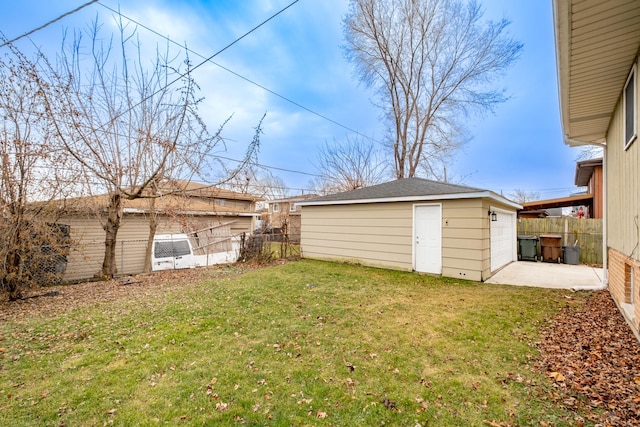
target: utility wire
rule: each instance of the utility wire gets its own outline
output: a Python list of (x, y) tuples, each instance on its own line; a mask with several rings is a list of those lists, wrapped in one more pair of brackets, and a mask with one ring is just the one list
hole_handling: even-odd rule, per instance
[(38, 27), (15, 38), (10, 40), (6, 41), (0, 45), (0, 48), (13, 43), (25, 37), (29, 36), (66, 17), (73, 14), (90, 5), (94, 3), (98, 2), (98, 0), (92, 0), (66, 13)]
[(293, 105), (346, 130), (374, 142), (382, 143), (360, 132), (329, 117), (315, 111), (293, 100), (270, 89), (261, 84), (254, 81), (220, 64), (215, 62), (208, 58), (201, 54), (180, 44), (169, 37), (161, 34), (155, 30), (126, 15), (122, 14), (119, 10), (115, 10), (99, 1), (98, 4), (108, 10), (152, 33), (175, 45), (188, 52), (193, 54), (239, 78)]
[[(294, 1), (233, 41), (209, 57), (206, 57), (197, 52), (185, 47), (166, 36), (164, 36), (147, 26), (129, 17), (97, 0), (92, 0), (71, 11), (66, 13), (42, 26), (11, 40), (4, 43), (0, 47), (4, 46), (36, 32), (52, 24), (96, 2), (101, 6), (122, 17), (180, 47), (204, 59), (204, 60), (190, 70), (191, 72), (209, 62), (242, 79), (290, 103), (315, 115), (349, 131), (371, 140), (374, 140), (347, 126), (340, 123), (282, 95), (213, 61), (212, 59), (232, 46), (298, 2), (299, 0)], [(266, 165), (255, 162), (247, 162), (252, 165), (265, 168), (316, 177), (322, 177), (321, 175), (278, 167)], [(181, 74), (181, 75), (148, 97), (154, 96), (179, 80), (187, 74)], [(211, 157), (242, 163), (243, 161), (223, 156), (206, 154)], [(133, 108), (146, 100), (144, 99), (132, 107)]]
[[(215, 57), (226, 50), (276, 17), (297, 3), (300, 0), (295, 0), (268, 18), (216, 52), (212, 55), (206, 58), (201, 62), (193, 67), (189, 68), (187, 72), (179, 74), (178, 77), (166, 84), (162, 87), (121, 113), (110, 119), (115, 120), (121, 116), (132, 110), (156, 95), (163, 91), (205, 64), (210, 61)], [(115, 12), (119, 15), (121, 13)]]

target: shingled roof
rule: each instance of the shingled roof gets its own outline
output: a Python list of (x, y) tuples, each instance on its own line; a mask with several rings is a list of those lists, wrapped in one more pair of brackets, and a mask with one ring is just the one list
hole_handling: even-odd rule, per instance
[(381, 184), (329, 195), (300, 202), (299, 205), (314, 205), (360, 203), (388, 201), (404, 201), (483, 197), (490, 197), (518, 207), (518, 205), (490, 191), (477, 188), (439, 182), (426, 179), (413, 177), (401, 179)]

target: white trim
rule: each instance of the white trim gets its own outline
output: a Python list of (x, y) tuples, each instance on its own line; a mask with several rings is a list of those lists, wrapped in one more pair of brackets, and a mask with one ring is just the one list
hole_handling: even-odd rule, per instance
[(603, 151), (603, 176), (602, 189), (603, 187), (602, 196), (602, 215), (603, 213), (602, 222), (603, 222), (602, 227), (603, 263), (603, 278), (602, 283), (603, 289), (608, 287), (608, 230), (607, 232), (608, 224), (608, 181), (607, 177), (608, 169), (608, 151), (606, 147)]
[(511, 201), (490, 191), (480, 191), (478, 192), (451, 194), (415, 196), (410, 196), (383, 198), (345, 200), (321, 201), (299, 202), (299, 206), (341, 205), (354, 204), (381, 203), (398, 202), (414, 202), (463, 199), (486, 198), (496, 201), (517, 209), (522, 209), (521, 205)]
[[(622, 112), (623, 124), (623, 130), (624, 150), (626, 151), (633, 143), (637, 138), (638, 134), (637, 123), (638, 110), (637, 83), (638, 82), (636, 70), (636, 65), (635, 62), (629, 73), (623, 88)], [(627, 113), (626, 109), (627, 105), (626, 94), (628, 85), (632, 80), (633, 77), (633, 110), (633, 133), (628, 142), (626, 139), (627, 117)]]

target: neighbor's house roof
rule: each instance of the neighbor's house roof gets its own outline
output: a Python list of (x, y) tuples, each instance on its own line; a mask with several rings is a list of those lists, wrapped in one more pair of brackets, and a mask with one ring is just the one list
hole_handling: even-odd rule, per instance
[(587, 186), (592, 175), (597, 167), (603, 167), (603, 158), (596, 158), (598, 159), (593, 159), (582, 161), (576, 163), (575, 180), (575, 185), (581, 187)]
[(302, 206), (329, 205), (364, 203), (387, 202), (419, 201), (472, 198), (489, 198), (517, 209), (522, 208), (518, 204), (490, 191), (476, 188), (445, 183), (415, 177), (402, 179), (349, 191), (325, 196), (297, 203)]
[[(259, 212), (234, 206), (220, 205), (216, 204), (215, 200), (235, 200), (248, 202), (251, 209), (251, 202), (262, 199), (258, 197), (197, 183), (184, 181), (173, 181), (169, 184), (162, 184), (160, 192), (166, 194), (155, 199), (155, 209), (160, 212), (193, 215), (221, 215), (244, 216), (260, 216)], [(60, 206), (73, 211), (100, 210), (107, 206), (110, 195), (106, 194), (92, 196), (69, 198), (58, 202)], [(150, 208), (150, 198), (139, 198), (133, 200), (123, 199), (123, 209), (125, 213), (147, 213)]]
[(256, 201), (263, 201), (264, 198), (250, 194), (231, 191), (214, 186), (191, 181), (177, 180), (173, 180), (163, 183), (160, 187), (165, 193), (172, 192), (183, 192), (188, 195), (194, 196), (233, 200)]
[(604, 142), (613, 111), (625, 84), (640, 45), (640, 0), (553, 0), (557, 65), (561, 117), (565, 141), (569, 145), (578, 145)]
[(317, 194), (308, 194), (306, 195), (301, 195), (284, 198), (271, 200), (267, 201), (270, 203), (287, 203), (292, 202), (296, 203), (300, 201), (311, 199), (319, 197)]

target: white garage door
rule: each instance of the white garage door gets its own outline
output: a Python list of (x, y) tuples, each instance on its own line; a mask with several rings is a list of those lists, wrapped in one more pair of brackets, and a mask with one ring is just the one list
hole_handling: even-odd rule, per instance
[(515, 260), (516, 256), (515, 213), (492, 209), (497, 213), (497, 221), (490, 221), (491, 265), (492, 272)]

